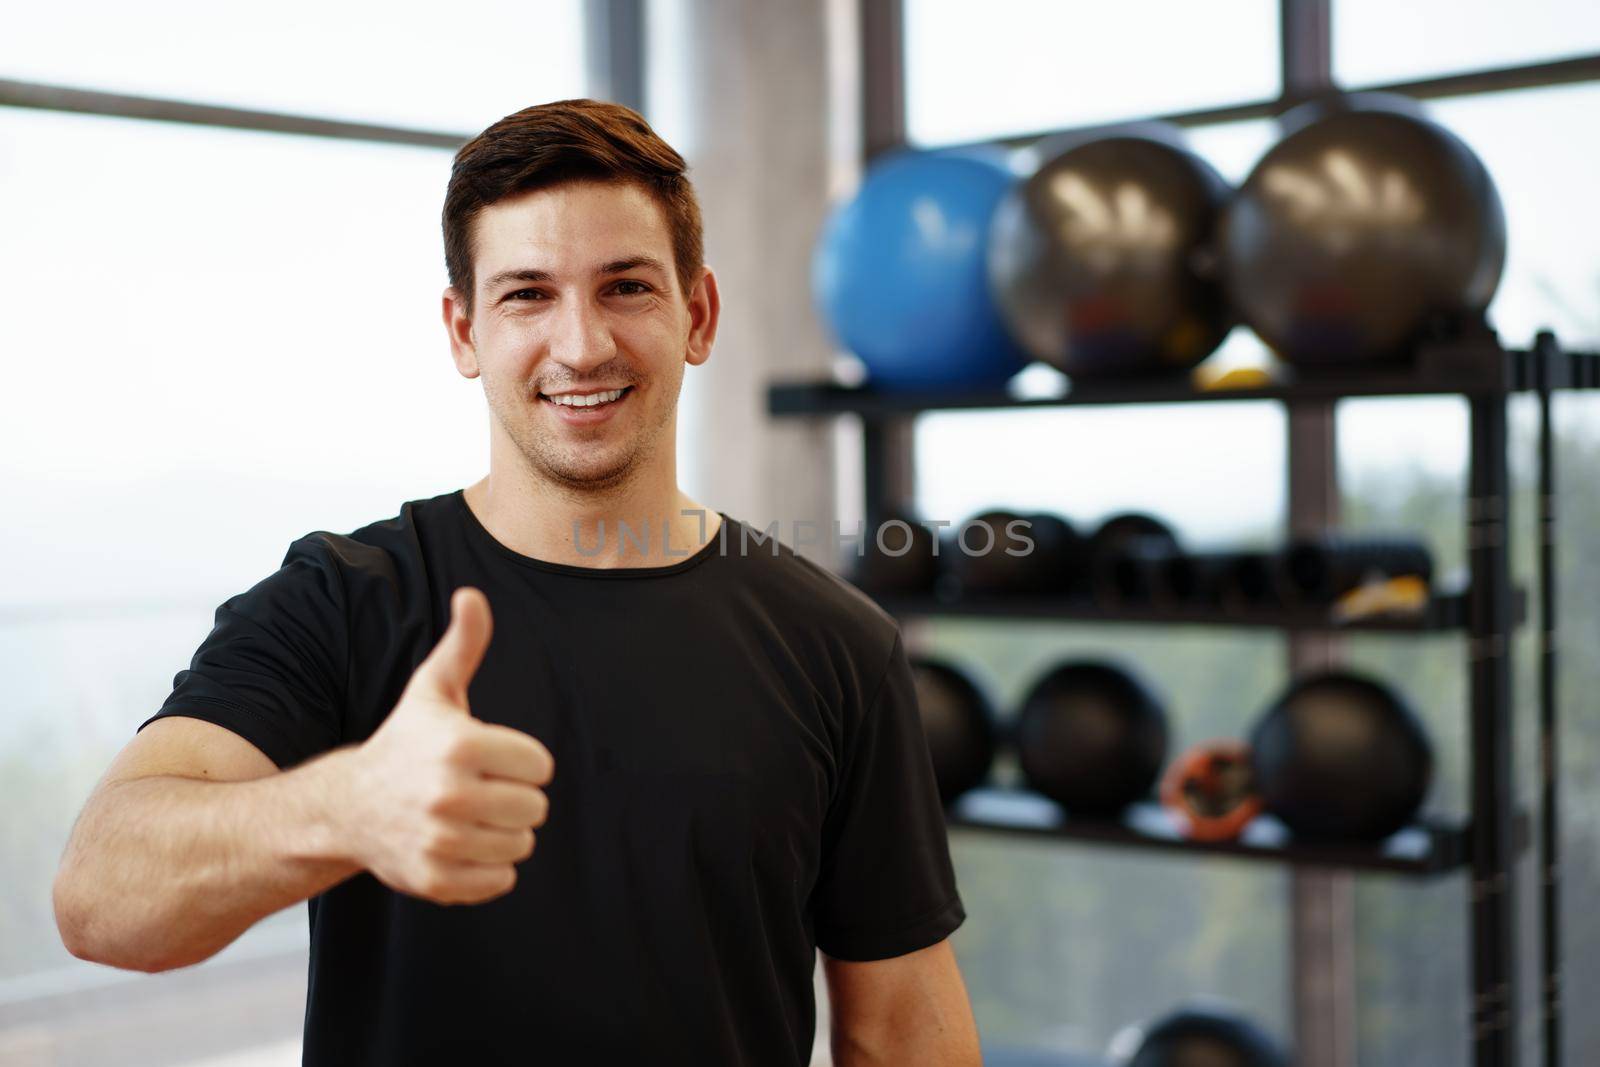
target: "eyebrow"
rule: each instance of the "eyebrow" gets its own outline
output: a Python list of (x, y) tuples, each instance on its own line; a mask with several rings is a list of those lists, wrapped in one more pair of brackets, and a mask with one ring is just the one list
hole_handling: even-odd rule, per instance
[[(607, 276), (639, 270), (654, 270), (665, 276), (668, 270), (661, 261), (653, 257), (642, 255), (637, 255), (611, 261), (600, 266), (595, 273), (599, 276)], [(553, 276), (547, 271), (530, 268), (518, 268), (501, 271), (491, 276), (485, 284), (487, 289), (492, 291), (512, 283), (536, 283), (553, 281)]]
[(662, 262), (650, 256), (639, 255), (612, 261), (603, 265), (597, 273), (601, 275), (608, 275), (629, 272), (639, 270), (653, 270), (663, 274), (667, 274), (667, 268)]

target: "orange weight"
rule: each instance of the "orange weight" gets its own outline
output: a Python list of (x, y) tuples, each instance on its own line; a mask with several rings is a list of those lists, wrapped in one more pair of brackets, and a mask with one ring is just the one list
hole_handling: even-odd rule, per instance
[(1183, 816), (1187, 823), (1186, 836), (1196, 841), (1225, 841), (1237, 838), (1245, 826), (1262, 811), (1262, 802), (1254, 787), (1249, 745), (1241, 741), (1226, 739), (1210, 741), (1190, 748), (1170, 765), (1161, 783), (1160, 796), (1163, 805)]

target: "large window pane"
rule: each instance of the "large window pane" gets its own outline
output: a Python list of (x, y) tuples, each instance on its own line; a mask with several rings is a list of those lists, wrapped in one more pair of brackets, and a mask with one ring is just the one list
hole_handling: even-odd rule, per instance
[(289, 538), (326, 524), (363, 521), (392, 508), (400, 494), (449, 488), (470, 474), (486, 453), (486, 418), (478, 384), (461, 378), (450, 361), (438, 305), (445, 284), (439, 218), (450, 160), (449, 152), (0, 109), (0, 227), (8, 245), (0, 264), (0, 349), (8, 353), (7, 394), (13, 402), (0, 426), (0, 474), (19, 522), (0, 526), (0, 605), (209, 598), (275, 566)]
[(1121, 408), (933, 414), (917, 421), (918, 501), (926, 518), (958, 521), (978, 511), (995, 506), (1056, 511), (1087, 530), (1112, 513), (1129, 510), (1155, 510), (1196, 542), (1237, 540), (1273, 526), (1283, 508), (1283, 418), (1281, 409), (1256, 402), (1171, 408)]
[(1528, 0), (1520, 3), (1486, 0), (1339, 0), (1333, 4), (1333, 57), (1336, 80), (1352, 86), (1414, 79), (1449, 73), (1551, 60), (1600, 51), (1600, 9), (1590, 0)]
[(1464, 139), (1487, 164), (1505, 205), (1509, 238), (1506, 269), (1491, 311), (1492, 322), (1510, 344), (1525, 345), (1539, 327), (1555, 328), (1568, 345), (1600, 345), (1600, 230), (1593, 225), (1595, 188), (1600, 188), (1600, 144), (1590, 135), (1600, 111), (1600, 85), (1587, 84), (1568, 87), (1524, 90), (1440, 101), (1429, 104), (1432, 115)]
[[(7, 353), (0, 458), (7, 522), (0, 524), (0, 676), (6, 684), (0, 739), (0, 1062), (19, 1049), (52, 1062), (183, 1063), (246, 1042), (296, 1038), (304, 1006), (305, 908), (296, 906), (263, 921), (203, 968), (228, 968), (243, 955), (278, 954), (270, 975), (256, 968), (239, 981), (279, 983), (251, 1002), (239, 986), (196, 1013), (194, 981), (182, 972), (139, 979), (123, 993), (80, 991), (130, 976), (73, 959), (57, 940), (49, 885), (74, 816), (113, 755), (156, 708), (209, 630), (215, 606), (275, 570), (291, 540), (315, 529), (345, 531), (394, 513), (402, 501), (455, 489), (480, 475), (486, 458), (487, 418), (479, 384), (457, 375), (438, 315), (445, 279), (438, 221), (450, 162), (449, 152), (0, 109), (0, 351)], [(298, 973), (298, 993), (279, 979)]]
[[(1470, 998), (1470, 951), (1467, 894), (1460, 878), (1417, 881), (1372, 878), (1358, 882), (1356, 919), (1360, 1063), (1388, 1067), (1434, 1060), (1459, 1064), (1469, 1059), (1469, 1044), (1460, 1024)], [(1467, 405), (1458, 398), (1352, 400), (1339, 405), (1338, 428), (1343, 523), (1347, 529), (1381, 536), (1406, 535), (1423, 541), (1432, 551), (1437, 574), (1458, 577), (1465, 560), (1464, 547), (1467, 440)], [(1345, 647), (1349, 665), (1394, 687), (1419, 714), (1435, 752), (1433, 782), (1423, 809), (1433, 815), (1463, 818), (1468, 809), (1468, 663), (1465, 640), (1458, 635), (1420, 638), (1391, 635), (1350, 637)]]
[[(1470, 1051), (1461, 1024), (1469, 1005), (1468, 894), (1460, 878), (1415, 883), (1388, 879), (1363, 879), (1357, 893), (1359, 1063), (1390, 1067), (1426, 1062), (1465, 1062)], [(1341, 404), (1339, 430), (1344, 519), (1351, 529), (1389, 534), (1402, 530), (1424, 539), (1433, 550), (1438, 571), (1459, 573), (1466, 564), (1468, 410), (1460, 399), (1371, 400)], [(1562, 825), (1564, 1000), (1589, 1004), (1600, 987), (1600, 925), (1587, 903), (1600, 888), (1592, 794), (1600, 775), (1592, 694), (1600, 684), (1600, 665), (1592, 655), (1562, 653), (1559, 664), (1563, 800)], [(1427, 725), (1437, 757), (1428, 810), (1458, 816), (1469, 810), (1469, 651), (1460, 636), (1400, 640), (1392, 636), (1351, 637), (1347, 647), (1352, 665), (1389, 681), (1406, 695)], [(1600, 621), (1591, 607), (1600, 591), (1600, 569), (1590, 548), (1600, 523), (1600, 436), (1595, 399), (1574, 394), (1556, 399), (1559, 545), (1556, 584), (1561, 600), (1561, 649), (1591, 649), (1600, 641)], [(1526, 813), (1537, 809), (1539, 749), (1533, 712), (1538, 700), (1537, 556), (1539, 540), (1534, 400), (1520, 396), (1510, 404), (1511, 560), (1513, 583), (1530, 595), (1528, 619), (1513, 639), (1513, 707), (1522, 711), (1514, 728), (1515, 802)], [(1518, 935), (1528, 965), (1538, 938), (1532, 906), (1538, 887), (1535, 856), (1526, 851), (1517, 865), (1517, 891), (1523, 904)], [(1567, 1051), (1575, 1062), (1591, 1062), (1600, 1046), (1600, 1025), (1589, 1012), (1566, 1015)], [(1539, 980), (1525, 969), (1519, 1017), (1538, 1019)], [(1520, 1031), (1522, 1061), (1538, 1062), (1538, 1027), (1525, 1022)]]
[(1113, 5), (1080, 0), (1000, 0), (980, 5), (944, 0), (907, 0), (905, 7), (906, 100), (909, 138), (919, 144), (949, 143), (1276, 97), (1279, 91), (1278, 4), (1272, 0), (1231, 0), (1225, 3), (1196, 4), (1175, 0), (1127, 0)]
[(252, 108), (473, 133), (512, 111), (542, 101), (584, 94), (583, 0), (542, 0), (537, 5), (496, 0), (468, 0), (446, 8), (426, 3), (349, 0), (331, 4), (307, 0), (280, 0), (243, 19), (237, 6), (193, 0), (157, 0), (134, 4), (105, 0), (79, 0), (70, 4), (28, 3), (8, 6), (0, 41), (0, 77)]

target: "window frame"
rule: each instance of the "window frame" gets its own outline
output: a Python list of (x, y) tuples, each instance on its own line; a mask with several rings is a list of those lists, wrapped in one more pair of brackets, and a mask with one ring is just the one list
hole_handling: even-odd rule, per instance
[[(439, 148), (454, 151), (467, 142), (473, 134), (331, 119), (325, 117), (254, 109), (0, 78), (0, 106), (167, 122), (263, 132), (280, 133)], [(584, 15), (585, 72), (593, 94), (644, 111), (645, 0), (586, 0)]]
[[(1600, 52), (1552, 60), (1452, 72), (1423, 78), (1373, 84), (1339, 85), (1333, 75), (1332, 0), (1280, 0), (1280, 69), (1282, 90), (1277, 98), (1152, 115), (1129, 115), (1127, 121), (1155, 120), (1190, 127), (1276, 117), (1300, 103), (1330, 91), (1388, 92), (1428, 100), (1521, 89), (1600, 81)], [(903, 0), (862, 0), (860, 34), (862, 57), (861, 103), (863, 156), (866, 160), (907, 146)], [(1070, 126), (938, 146), (941, 150), (996, 145), (1010, 148), (1027, 146), (1044, 138), (1101, 126), (1103, 122), (1082, 126)]]

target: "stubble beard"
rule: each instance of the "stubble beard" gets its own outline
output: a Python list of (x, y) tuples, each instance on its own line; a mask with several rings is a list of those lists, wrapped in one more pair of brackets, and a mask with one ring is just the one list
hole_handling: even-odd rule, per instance
[(581, 444), (574, 448), (559, 446), (535, 427), (535, 420), (541, 416), (531, 405), (544, 404), (535, 391), (513, 397), (508, 405), (503, 395), (491, 396), (491, 411), (522, 456), (528, 468), (539, 476), (569, 491), (587, 494), (610, 491), (627, 484), (659, 440), (673, 413), (673, 407), (669, 406), (651, 422), (639, 427), (631, 438), (621, 443), (613, 460), (597, 463), (592, 453), (585, 453)]

